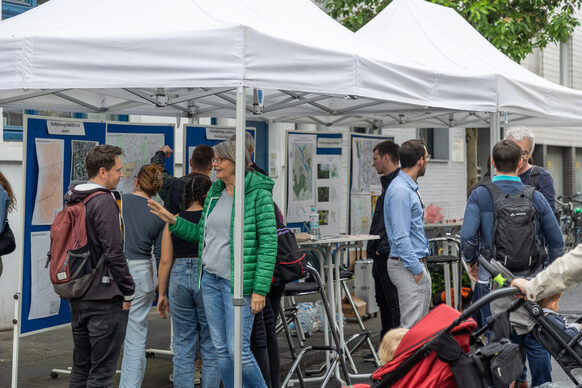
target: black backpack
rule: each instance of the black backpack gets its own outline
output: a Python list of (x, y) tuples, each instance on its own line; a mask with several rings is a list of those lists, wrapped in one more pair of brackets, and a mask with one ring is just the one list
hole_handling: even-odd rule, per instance
[(492, 247), (485, 248), (486, 252), (483, 256), (489, 259), (493, 258), (505, 265), (507, 269), (513, 272), (533, 271), (545, 261), (545, 251), (537, 237), (536, 218), (536, 212), (533, 202), (534, 187), (525, 186), (521, 192), (516, 194), (505, 194), (495, 183), (489, 182), (484, 185), (492, 195), (494, 203), (494, 226)]
[(277, 251), (276, 262), (273, 274), (272, 287), (284, 286), (287, 283), (301, 279), (307, 275), (305, 254), (300, 254), (294, 233), (284, 224), (281, 215), (282, 214), (275, 204), (276, 221), (277, 227)]

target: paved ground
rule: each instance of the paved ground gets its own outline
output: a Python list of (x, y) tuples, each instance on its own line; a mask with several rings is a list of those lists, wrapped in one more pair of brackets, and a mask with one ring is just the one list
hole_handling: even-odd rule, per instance
[[(68, 376), (60, 374), (55, 380), (50, 377), (51, 368), (66, 368), (71, 363), (72, 345), (70, 328), (65, 328), (22, 338), (20, 342), (20, 350), (19, 387), (66, 387), (68, 383)], [(174, 386), (169, 382), (168, 377), (171, 372), (171, 357), (163, 355), (157, 355), (153, 358), (147, 358), (147, 370), (143, 386), (147, 388), (161, 388)], [(161, 319), (152, 311), (150, 315), (150, 329), (148, 335), (148, 346), (157, 349), (169, 349), (169, 322)], [(9, 387), (11, 379), (12, 331), (0, 332), (0, 387)], [(582, 312), (582, 286), (564, 293), (561, 307), (562, 311), (573, 316), (580, 316)], [(363, 346), (355, 356), (356, 365), (360, 373), (371, 373), (375, 368), (373, 363), (365, 362), (362, 356), (369, 352)], [(552, 375), (557, 387), (570, 387), (574, 386), (560, 368), (554, 362)], [(280, 338), (282, 372), (289, 369), (292, 360), (283, 333)], [(376, 347), (379, 341), (378, 334), (380, 323), (379, 317), (366, 320), (365, 325), (376, 335), (371, 337)], [(321, 358), (316, 353), (305, 360), (308, 367), (320, 366)], [(355, 322), (347, 321), (346, 326), (346, 335), (356, 332), (358, 328)], [(322, 333), (317, 333), (307, 340), (307, 344), (322, 343)], [(327, 386), (334, 387), (340, 386), (338, 381), (333, 381)], [(317, 384), (308, 384), (313, 388)]]

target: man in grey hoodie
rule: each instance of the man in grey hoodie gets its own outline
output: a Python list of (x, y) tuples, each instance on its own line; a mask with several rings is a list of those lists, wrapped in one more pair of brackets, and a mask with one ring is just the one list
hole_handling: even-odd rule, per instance
[(73, 187), (65, 194), (65, 202), (79, 202), (93, 193), (102, 192), (85, 202), (87, 239), (94, 269), (102, 255), (105, 260), (101, 271), (97, 271), (89, 289), (81, 298), (70, 300), (71, 322), (74, 343), (73, 364), (69, 387), (103, 387), (111, 385), (125, 335), (131, 301), (134, 296), (134, 282), (129, 272), (123, 248), (123, 223), (118, 202), (119, 195), (115, 190), (122, 175), (121, 148), (109, 145), (99, 145), (91, 150), (86, 157), (86, 168), (90, 181)]

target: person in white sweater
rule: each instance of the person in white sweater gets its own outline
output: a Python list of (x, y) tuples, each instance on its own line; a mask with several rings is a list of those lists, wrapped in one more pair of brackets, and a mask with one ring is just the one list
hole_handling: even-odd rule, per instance
[(528, 281), (522, 278), (517, 278), (512, 281), (511, 285), (519, 288), (526, 296), (528, 300), (537, 301), (548, 296), (556, 294), (566, 289), (574, 286), (582, 282), (582, 243), (568, 253), (557, 259), (548, 267), (536, 275), (536, 277)]

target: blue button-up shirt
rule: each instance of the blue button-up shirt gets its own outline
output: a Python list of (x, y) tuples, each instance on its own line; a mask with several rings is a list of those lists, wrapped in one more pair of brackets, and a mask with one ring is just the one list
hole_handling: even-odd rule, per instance
[(387, 234), (391, 248), (390, 257), (399, 257), (406, 268), (416, 275), (423, 271), (419, 259), (430, 254), (428, 241), (424, 229), (424, 209), (418, 191), (418, 185), (406, 172), (400, 171), (389, 186), (384, 199), (384, 218)]

